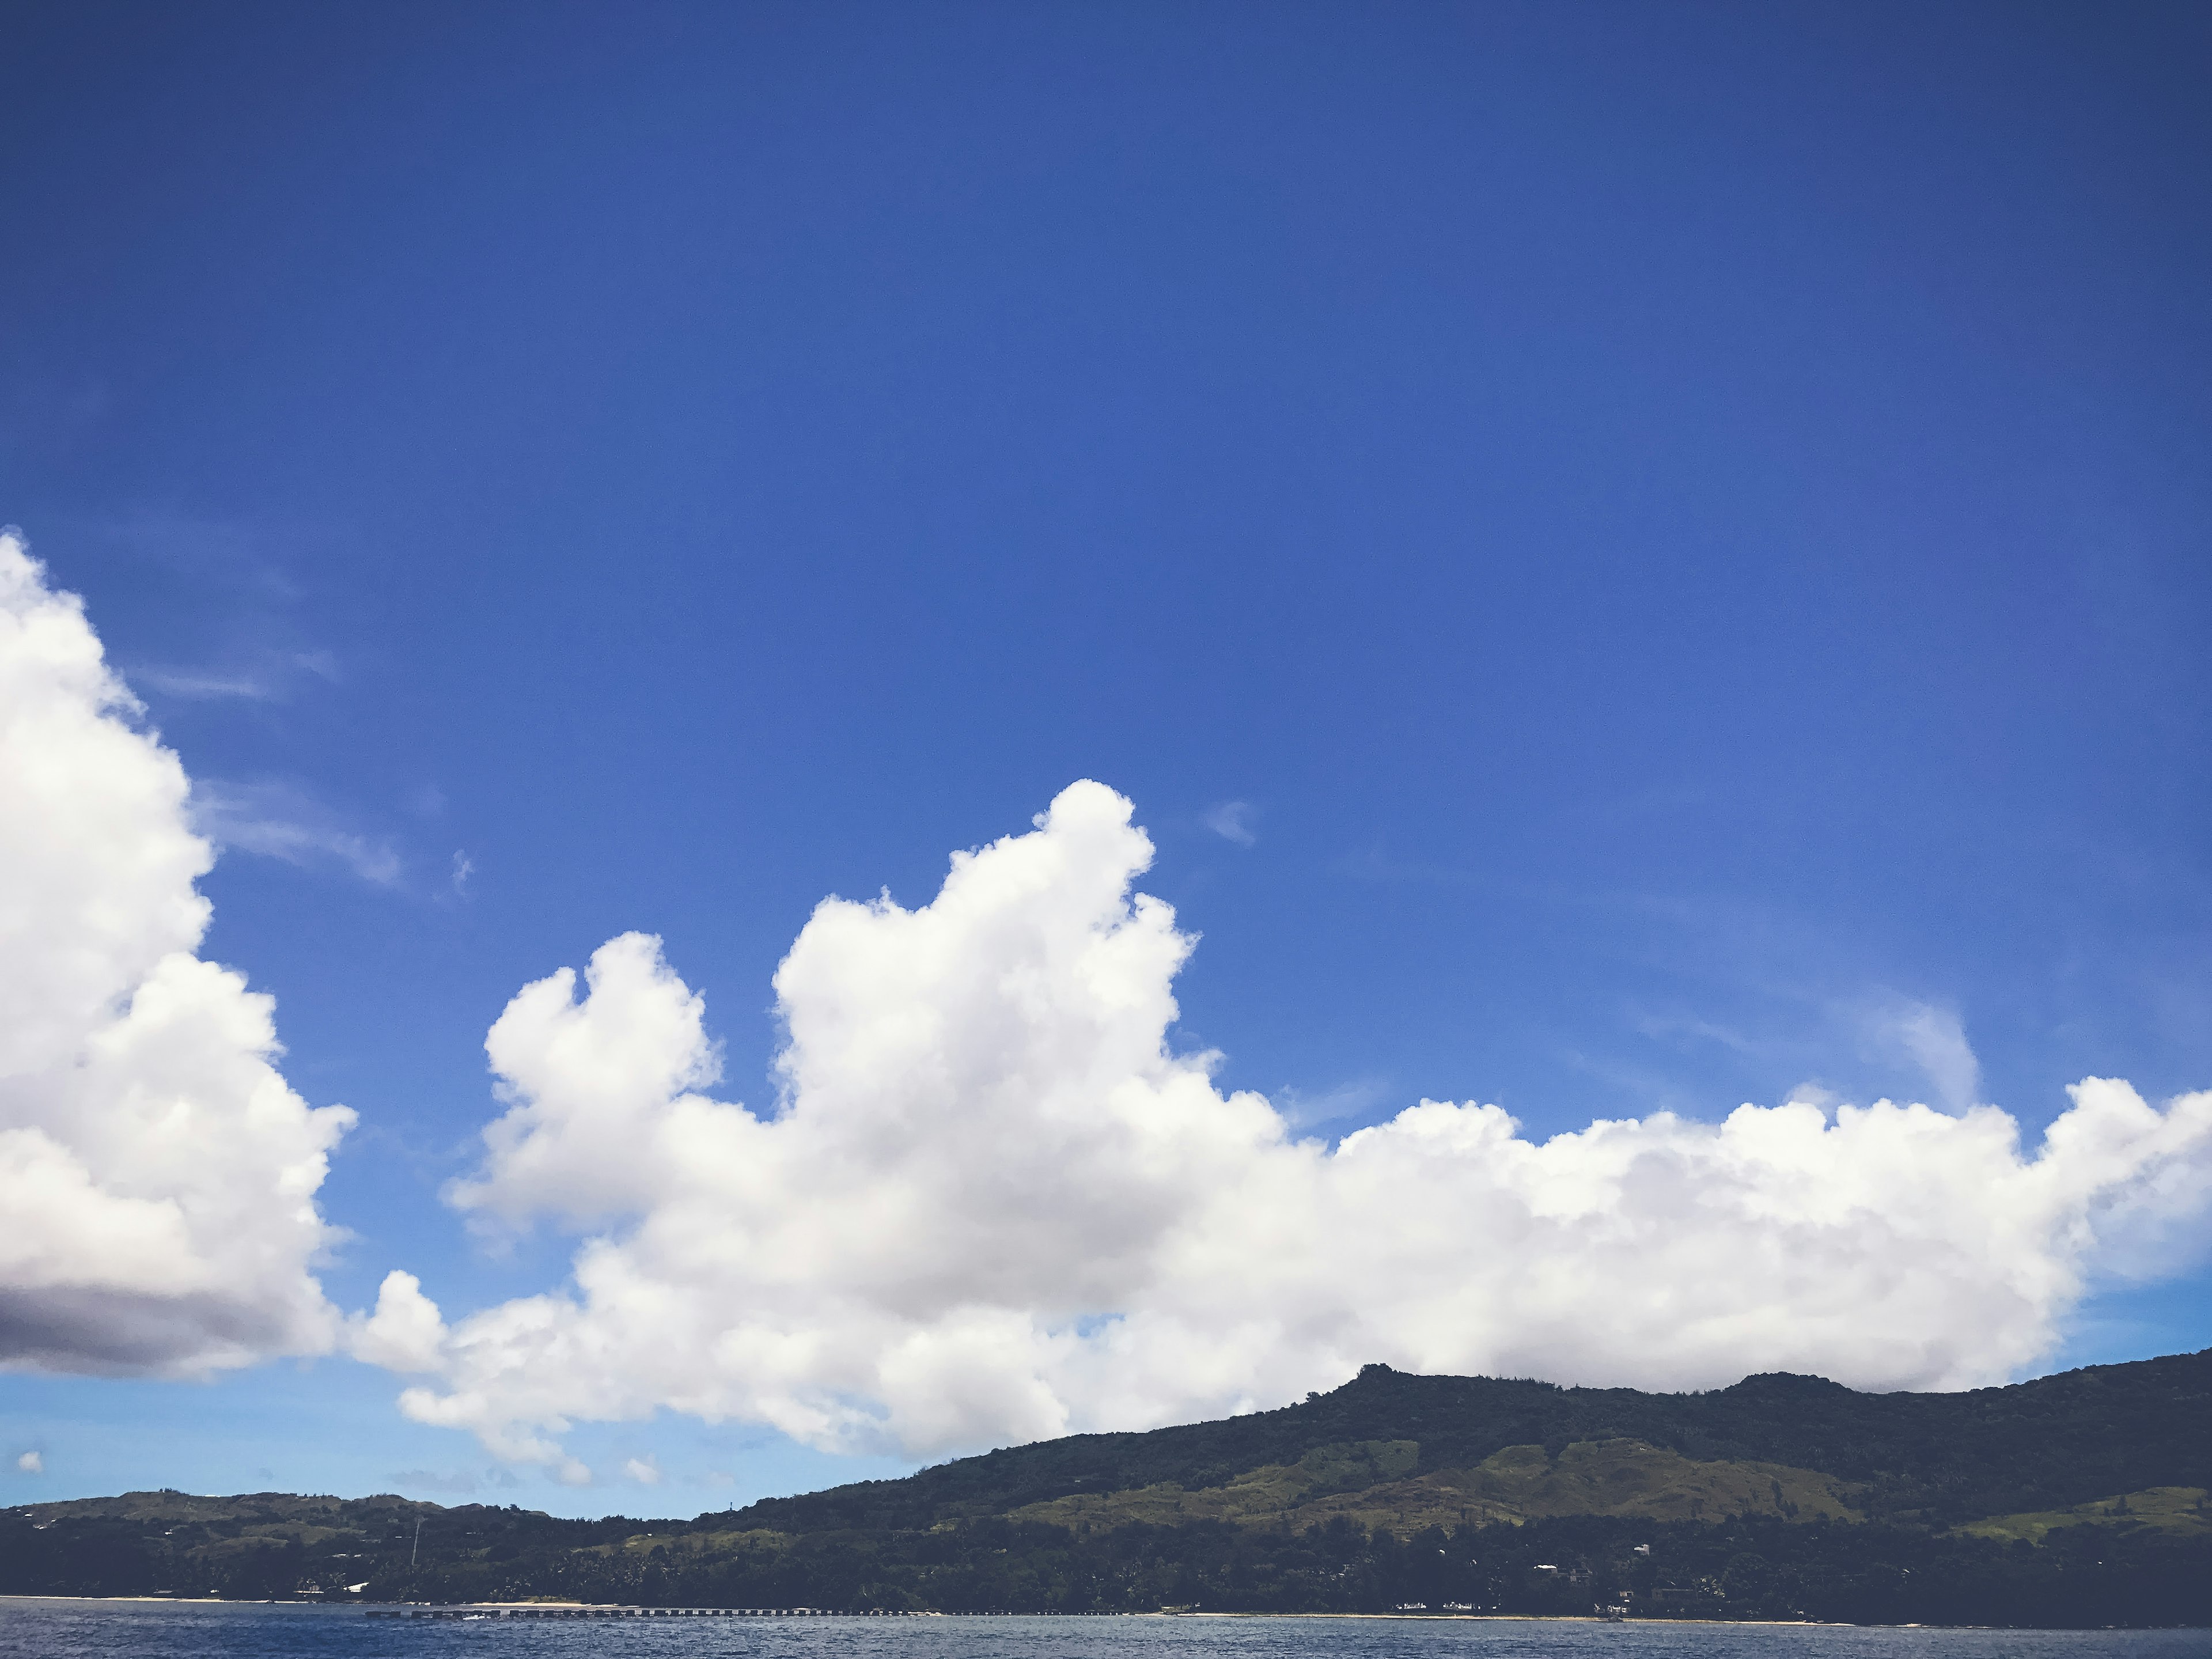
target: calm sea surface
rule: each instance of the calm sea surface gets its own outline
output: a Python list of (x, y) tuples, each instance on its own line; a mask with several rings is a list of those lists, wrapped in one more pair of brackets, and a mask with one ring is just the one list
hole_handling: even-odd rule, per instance
[(945, 1618), (881, 1620), (704, 1620), (530, 1622), (369, 1620), (356, 1609), (247, 1605), (169, 1605), (0, 1599), (0, 1656), (131, 1656), (133, 1659), (231, 1659), (232, 1656), (319, 1656), (437, 1659), (441, 1656), (665, 1656), (669, 1659), (757, 1655), (761, 1659), (2212, 1659), (2212, 1632), (2005, 1632), (1873, 1628), (1250, 1618)]

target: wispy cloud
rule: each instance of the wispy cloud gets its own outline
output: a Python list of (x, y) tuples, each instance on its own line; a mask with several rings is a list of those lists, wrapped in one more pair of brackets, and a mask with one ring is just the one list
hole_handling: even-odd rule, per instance
[(1740, 1031), (1695, 1015), (1662, 1013), (1638, 1010), (1631, 1015), (1631, 1025), (1638, 1034), (1654, 1040), (1715, 1043), (1739, 1054), (1752, 1054), (1759, 1046)]
[(475, 872), (474, 862), (465, 851), (456, 850), (453, 855), (450, 884), (455, 896), (465, 897), (468, 896), (468, 884)]
[(652, 1455), (643, 1458), (632, 1458), (626, 1461), (623, 1466), (624, 1472), (628, 1478), (641, 1485), (658, 1486), (663, 1479), (663, 1474)]
[(275, 858), (301, 867), (337, 866), (362, 879), (382, 886), (398, 886), (403, 871), (398, 855), (387, 841), (364, 834), (345, 824), (333, 811), (294, 785), (281, 782), (231, 783), (210, 781), (196, 783), (191, 798), (194, 828), (222, 848)]
[(94, 541), (151, 565), (185, 575), (204, 591), (224, 592), (236, 603), (283, 605), (300, 597), (300, 586), (282, 568), (272, 548), (324, 538), (300, 526), (274, 528), (240, 521), (205, 519), (159, 511), (143, 511), (116, 517), (79, 521), (68, 527), (71, 536)]
[(1273, 1100), (1278, 1111), (1292, 1128), (1298, 1130), (1371, 1115), (1387, 1099), (1388, 1079), (1374, 1076), (1352, 1079), (1316, 1094), (1286, 1086), (1278, 1091)]
[(1863, 1013), (1864, 1034), (1870, 1048), (1900, 1054), (1924, 1075), (1939, 1103), (1952, 1112), (1964, 1111), (1977, 1103), (1982, 1080), (1978, 1060), (1966, 1035), (1961, 1017), (1954, 1008), (1902, 998), (1887, 1000)]
[(1390, 855), (1377, 843), (1337, 860), (1332, 866), (1336, 872), (1358, 881), (1382, 884), (1406, 884), (1464, 890), (1481, 888), (1488, 884), (1469, 872), (1445, 866), (1406, 861)]
[[(1608, 937), (1621, 955), (1672, 979), (1697, 1000), (1689, 1006), (1631, 1008), (1627, 1022), (1640, 1036), (1683, 1052), (1723, 1050), (1740, 1062), (1749, 1097), (1828, 1104), (1888, 1094), (1958, 1113), (1982, 1102), (1982, 1071), (1957, 1007), (1944, 999), (1906, 994), (1893, 988), (1896, 966), (1867, 947), (1847, 917), (1820, 917), (1709, 890), (1697, 893), (1595, 893), (1563, 898), (1609, 918)], [(1780, 1095), (1777, 1088), (1792, 1076), (1800, 1081)]]
[(1255, 844), (1257, 836), (1253, 825), (1258, 811), (1249, 801), (1235, 799), (1217, 804), (1205, 813), (1203, 822), (1212, 832), (1238, 846), (1249, 848)]
[(270, 701), (278, 694), (268, 681), (248, 674), (200, 670), (176, 670), (141, 667), (131, 671), (128, 678), (134, 689), (159, 696), (186, 701), (250, 700)]
[(187, 702), (240, 701), (282, 702), (289, 698), (302, 677), (312, 677), (334, 684), (339, 678), (337, 659), (330, 651), (318, 650), (267, 653), (249, 665), (212, 668), (183, 668), (142, 665), (128, 670), (125, 678), (135, 689), (161, 698)]

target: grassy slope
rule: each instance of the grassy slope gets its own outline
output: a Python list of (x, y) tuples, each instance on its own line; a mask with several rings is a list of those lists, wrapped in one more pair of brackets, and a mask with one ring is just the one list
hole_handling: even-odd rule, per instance
[(2138, 1526), (2184, 1536), (2212, 1537), (2212, 1501), (2204, 1487), (2162, 1486), (2058, 1510), (2002, 1515), (1966, 1523), (1954, 1529), (1964, 1534), (2003, 1540), (2021, 1540), (2040, 1544), (2053, 1529), (2085, 1525), (2118, 1528)]
[(1790, 1520), (1858, 1520), (1840, 1482), (1819, 1473), (1764, 1462), (1694, 1461), (1631, 1439), (1570, 1443), (1555, 1457), (1538, 1445), (1506, 1448), (1472, 1468), (1411, 1475), (1419, 1445), (1409, 1441), (1321, 1449), (1292, 1465), (1264, 1466), (1218, 1487), (1188, 1491), (1171, 1483), (1109, 1494), (1073, 1496), (1018, 1508), (1011, 1518), (1071, 1527), (1106, 1527), (1139, 1521), (1162, 1525), (1205, 1518), (1302, 1530), (1342, 1515), (1364, 1528), (1385, 1527), (1400, 1533), (1569, 1514), (1699, 1521), (1741, 1515), (1771, 1515)]

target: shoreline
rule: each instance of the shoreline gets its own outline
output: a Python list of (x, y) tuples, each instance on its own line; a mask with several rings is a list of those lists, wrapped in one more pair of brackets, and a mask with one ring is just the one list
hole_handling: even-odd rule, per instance
[[(1871, 1625), (1807, 1620), (1622, 1617), (1615, 1620), (1585, 1614), (1512, 1614), (1484, 1613), (1336, 1612), (1264, 1612), (1196, 1610), (1186, 1613), (1136, 1612), (1096, 1614), (930, 1613), (918, 1616), (950, 1619), (981, 1618), (1080, 1620), (1088, 1618), (1343, 1620), (1438, 1622), (1623, 1624), (1653, 1626), (2039, 1632), (2068, 1635), (2088, 1629), (2142, 1630), (2212, 1629), (2203, 1626), (2078, 1626), (1902, 1624)], [(393, 1602), (250, 1600), (155, 1595), (80, 1596), (0, 1593), (0, 1604), (23, 1601), (64, 1601), (74, 1603), (249, 1607), (275, 1606), (321, 1609), (418, 1608), (506, 1610), (536, 1608), (612, 1612), (649, 1604), (599, 1603), (548, 1600), (456, 1602)], [(881, 1615), (861, 1613), (817, 1614), (813, 1617), (866, 1619)]]

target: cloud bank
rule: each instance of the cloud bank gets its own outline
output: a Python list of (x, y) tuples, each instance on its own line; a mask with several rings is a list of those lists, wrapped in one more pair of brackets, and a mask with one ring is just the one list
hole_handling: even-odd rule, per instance
[(569, 1283), (448, 1322), (410, 1273), (390, 1273), (374, 1310), (340, 1324), (313, 1271), (333, 1235), (315, 1200), (349, 1111), (309, 1108), (278, 1075), (271, 1000), (197, 954), (210, 914), (196, 885), (215, 856), (207, 831), (279, 856), (333, 856), (379, 879), (378, 849), (269, 830), (307, 820), (279, 801), (200, 791), (149, 732), (82, 612), (8, 532), (0, 548), (0, 1366), (189, 1375), (333, 1347), (421, 1380), (401, 1395), (410, 1416), (474, 1431), (496, 1455), (589, 1478), (559, 1443), (571, 1424), (676, 1412), (765, 1423), (821, 1448), (930, 1453), (1090, 1428), (1143, 1426), (1274, 1403), (1340, 1382), (1364, 1362), (1679, 1389), (1787, 1367), (1869, 1387), (1958, 1387), (2010, 1376), (2047, 1354), (2094, 1274), (2156, 1275), (2202, 1249), (2212, 1179), (2212, 1092), (2150, 1106), (2124, 1083), (2092, 1078), (2034, 1146), (1990, 1105), (1955, 1013), (1914, 1005), (1875, 1022), (1925, 1067), (1946, 1106), (1743, 1106), (1715, 1124), (1658, 1113), (1534, 1142), (1495, 1105), (1425, 1101), (1334, 1146), (1299, 1136), (1299, 1104), (1215, 1087), (1212, 1057), (1173, 1053), (1174, 979), (1194, 945), (1168, 906), (1134, 890), (1153, 851), (1125, 799), (1095, 782), (1072, 786), (1029, 832), (961, 855), (930, 904), (823, 902), (775, 976), (785, 1043), (778, 1100), (761, 1113), (713, 1097), (720, 1067), (702, 1006), (645, 934), (627, 934), (515, 997), (487, 1039), (506, 1111), (485, 1129), (482, 1165), (448, 1195), (480, 1227), (569, 1229), (581, 1237)]
[(1661, 1113), (1534, 1142), (1497, 1106), (1426, 1101), (1334, 1146), (1297, 1137), (1267, 1099), (1216, 1089), (1209, 1056), (1171, 1053), (1172, 981), (1193, 946), (1167, 905), (1133, 890), (1152, 852), (1122, 797), (1088, 781), (1064, 791), (1031, 831), (961, 855), (932, 903), (823, 902), (776, 973), (782, 1097), (764, 1114), (712, 1097), (719, 1066), (702, 1005), (644, 934), (627, 934), (516, 996), (488, 1036), (507, 1111), (486, 1129), (482, 1168), (448, 1195), (482, 1225), (556, 1224), (583, 1234), (570, 1285), (446, 1323), (411, 1277), (395, 1273), (360, 1334), (361, 1352), (433, 1376), (401, 1396), (411, 1418), (473, 1430), (496, 1455), (586, 1478), (558, 1443), (573, 1421), (638, 1419), (660, 1409), (768, 1423), (814, 1446), (927, 1453), (1102, 1427), (1138, 1427), (1288, 1401), (1379, 1359), (1407, 1369), (1690, 1389), (1784, 1367), (1872, 1388), (1966, 1386), (2006, 1378), (2048, 1352), (2090, 1276), (2119, 1254), (2149, 1272), (2199, 1237), (2212, 1162), (2212, 1092), (2151, 1107), (2123, 1083), (2090, 1079), (2033, 1148), (1995, 1107), (1745, 1105), (1713, 1124)]
[(189, 825), (187, 780), (177, 757), (134, 723), (139, 708), (109, 668), (76, 597), (51, 590), (18, 534), (0, 532), (0, 1364), (71, 1370), (198, 1373), (332, 1346), (337, 1322), (310, 1268), (331, 1235), (313, 1202), (331, 1149), (353, 1119), (344, 1107), (310, 1109), (276, 1071), (271, 998), (248, 991), (242, 976), (196, 956), (210, 911), (194, 884), (211, 865), (212, 849)]

